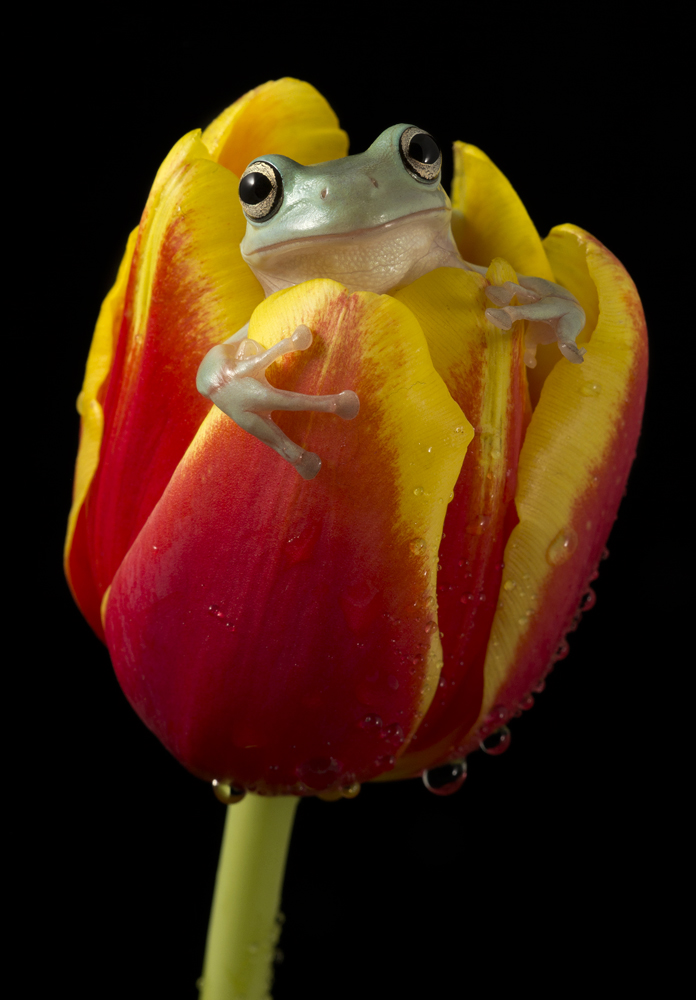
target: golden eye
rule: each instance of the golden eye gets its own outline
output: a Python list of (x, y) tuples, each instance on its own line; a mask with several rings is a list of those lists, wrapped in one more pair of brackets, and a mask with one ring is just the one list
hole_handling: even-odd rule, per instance
[(247, 217), (255, 221), (264, 221), (270, 218), (279, 208), (282, 202), (283, 192), (282, 179), (279, 173), (273, 165), (264, 161), (254, 161), (245, 170), (240, 181), (238, 191), (241, 204), (244, 212)]
[(401, 137), (400, 148), (402, 159), (407, 170), (418, 180), (429, 182), (434, 182), (439, 178), (442, 162), (441, 152), (437, 143), (431, 135), (412, 125), (405, 130)]

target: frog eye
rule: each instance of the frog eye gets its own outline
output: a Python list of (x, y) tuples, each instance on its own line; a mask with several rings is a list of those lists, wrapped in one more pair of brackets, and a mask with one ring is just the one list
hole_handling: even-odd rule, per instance
[(275, 214), (282, 202), (283, 196), (282, 177), (273, 165), (264, 161), (254, 161), (245, 170), (240, 181), (238, 192), (243, 211), (247, 217), (255, 221), (265, 221)]
[(417, 127), (413, 126), (406, 129), (400, 138), (400, 150), (402, 159), (407, 169), (416, 179), (424, 181), (434, 181), (439, 177), (442, 161), (441, 151), (433, 137)]

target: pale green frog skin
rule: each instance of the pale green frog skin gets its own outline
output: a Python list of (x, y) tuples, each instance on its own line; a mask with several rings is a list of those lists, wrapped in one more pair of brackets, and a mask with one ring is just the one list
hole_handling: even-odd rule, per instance
[[(441, 155), (431, 135), (416, 127), (402, 124), (387, 129), (364, 153), (306, 167), (281, 155), (266, 155), (250, 163), (240, 180), (240, 199), (248, 224), (241, 246), (242, 255), (268, 295), (311, 279), (330, 278), (344, 284), (350, 292), (368, 291), (380, 294), (393, 291), (440, 267), (457, 267), (485, 274), (486, 269), (463, 261), (450, 231), (451, 203), (441, 184)], [(274, 388), (265, 378), (265, 370), (280, 355), (310, 347), (313, 335), (305, 325), (267, 351), (248, 338), (248, 324), (206, 354), (198, 370), (197, 389), (243, 428), (270, 446), (306, 479), (313, 479), (322, 467), (319, 457), (290, 441), (270, 417), (274, 410), (319, 410), (350, 419), (360, 410), (357, 395), (350, 390), (326, 396), (311, 396)], [(536, 344), (556, 341), (567, 360), (579, 364), (585, 351), (574, 344), (585, 323), (584, 312), (575, 298), (565, 289), (543, 279), (518, 275), (518, 283), (487, 287), (486, 294), (496, 308), (486, 309), (486, 316), (495, 326), (508, 331), (515, 320), (528, 319), (525, 360), (532, 367), (535, 363)], [(519, 306), (508, 305), (516, 293)]]

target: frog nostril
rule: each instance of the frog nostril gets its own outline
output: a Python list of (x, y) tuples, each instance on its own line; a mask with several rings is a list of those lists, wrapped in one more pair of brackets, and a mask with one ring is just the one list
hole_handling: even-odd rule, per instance
[(376, 179), (368, 175), (371, 182), (375, 188), (378, 188), (378, 183)]
[(322, 200), (326, 198), (328, 193), (328, 190), (329, 189), (325, 188), (321, 190), (320, 195), (320, 196)]

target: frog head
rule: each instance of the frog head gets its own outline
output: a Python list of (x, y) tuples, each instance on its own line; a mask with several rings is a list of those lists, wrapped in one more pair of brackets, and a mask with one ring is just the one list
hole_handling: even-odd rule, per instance
[(243, 173), (238, 190), (248, 225), (241, 246), (242, 255), (268, 294), (314, 278), (331, 278), (345, 284), (350, 291), (361, 290), (383, 293), (401, 287), (439, 266), (462, 266), (450, 229), (451, 203), (441, 184), (441, 151), (431, 135), (415, 126), (400, 123), (384, 131), (364, 153), (306, 167), (282, 155), (269, 154), (253, 160)]

